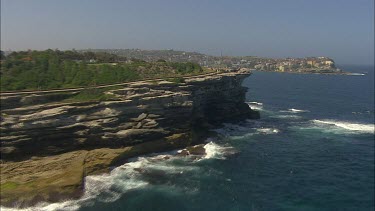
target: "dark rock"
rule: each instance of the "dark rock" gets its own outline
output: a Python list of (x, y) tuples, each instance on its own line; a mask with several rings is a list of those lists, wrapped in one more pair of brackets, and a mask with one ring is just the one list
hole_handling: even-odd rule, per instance
[(195, 155), (205, 155), (206, 153), (206, 151), (204, 147), (204, 144), (200, 144), (200, 145), (191, 146), (186, 148), (186, 150), (190, 153), (188, 154)]
[(141, 114), (136, 118), (132, 119), (132, 120), (137, 122), (141, 121), (147, 117), (147, 114), (143, 113)]
[(177, 156), (188, 156), (190, 154), (188, 150), (186, 149), (184, 149), (180, 151), (177, 153)]

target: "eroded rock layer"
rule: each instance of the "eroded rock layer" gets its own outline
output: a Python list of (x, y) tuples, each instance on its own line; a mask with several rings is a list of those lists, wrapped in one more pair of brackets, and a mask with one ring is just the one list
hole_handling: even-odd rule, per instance
[(148, 82), (132, 83), (107, 91), (111, 96), (115, 96), (114, 100), (68, 103), (62, 103), (64, 98), (76, 95), (77, 91), (49, 94), (42, 94), (2, 96), (1, 101), (2, 108), (1, 115), (1, 153), (2, 157), (1, 170), (1, 203), (7, 205), (14, 205), (15, 202), (27, 205), (42, 200), (51, 202), (73, 197), (79, 197), (82, 192), (83, 185), (83, 177), (87, 175), (108, 172), (111, 166), (119, 165), (128, 158), (143, 154), (180, 148), (202, 142), (209, 128), (224, 122), (250, 118), (259, 118), (259, 113), (253, 111), (244, 103), (245, 99), (246, 88), (241, 86), (243, 79), (250, 75), (250, 71), (234, 72), (200, 77), (188, 78), (182, 83), (176, 83), (160, 80)]

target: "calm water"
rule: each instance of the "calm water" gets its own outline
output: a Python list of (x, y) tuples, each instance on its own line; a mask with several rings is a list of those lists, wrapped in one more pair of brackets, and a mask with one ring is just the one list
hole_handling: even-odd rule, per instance
[[(239, 124), (228, 124), (217, 131), (221, 134), (219, 138), (210, 140), (206, 147), (209, 152), (205, 159), (194, 161), (188, 159), (178, 158), (160, 161), (162, 155), (140, 158), (115, 169), (108, 175), (88, 177), (86, 194), (81, 200), (49, 205), (43, 209), (119, 210), (254, 210), (374, 210), (374, 67), (346, 66), (346, 70), (361, 72), (369, 72), (364, 76), (306, 75), (256, 72), (244, 81), (244, 86), (249, 87), (247, 98), (251, 107), (260, 110), (262, 119), (257, 121), (249, 120)], [(140, 167), (145, 169), (147, 173), (140, 174), (136, 169)]]

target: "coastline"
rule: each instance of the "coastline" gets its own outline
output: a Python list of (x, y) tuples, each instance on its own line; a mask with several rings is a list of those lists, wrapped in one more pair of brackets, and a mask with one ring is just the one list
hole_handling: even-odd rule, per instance
[(285, 71), (286, 72), (277, 71), (259, 70), (251, 70), (253, 71), (266, 72), (275, 73), (279, 73), (296, 74), (307, 74), (324, 75), (343, 75), (360, 76), (367, 75), (364, 73), (346, 72), (320, 72), (322, 73), (316, 72), (303, 72)]
[(245, 94), (247, 89), (241, 86), (244, 79), (251, 75), (251, 71), (240, 71), (187, 79), (182, 83), (174, 83), (166, 81), (134, 83), (128, 86), (107, 91), (118, 97), (117, 100), (97, 102), (71, 103), (60, 104), (55, 102), (48, 102), (43, 94), (38, 95), (2, 96), (2, 106), (8, 107), (2, 113), (2, 138), (1, 142), (2, 162), (0, 166), (2, 172), (1, 185), (1, 199), (2, 205), (12, 207), (16, 206), (27, 207), (42, 202), (57, 202), (81, 197), (85, 188), (85, 177), (109, 172), (113, 167), (122, 165), (130, 158), (151, 153), (180, 149), (202, 143), (210, 133), (210, 129), (227, 122), (259, 118), (259, 112), (253, 111), (245, 102)]

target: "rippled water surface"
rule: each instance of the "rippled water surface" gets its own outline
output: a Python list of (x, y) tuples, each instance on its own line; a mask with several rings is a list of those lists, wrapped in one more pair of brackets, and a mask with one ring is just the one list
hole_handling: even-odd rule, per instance
[(374, 82), (373, 67), (343, 67), (352, 71), (367, 72), (365, 76), (306, 75), (256, 72), (244, 82), (244, 86), (249, 87), (247, 97), (249, 106), (261, 112), (262, 120), (248, 120), (238, 124), (228, 124), (217, 130), (219, 137), (207, 140), (206, 149), (209, 153), (203, 159), (175, 158), (165, 159), (168, 153), (136, 158), (130, 162), (113, 170), (110, 174), (86, 178), (86, 193), (82, 199), (63, 203), (37, 206), (43, 210), (201, 210), (337, 210), (374, 210)]

